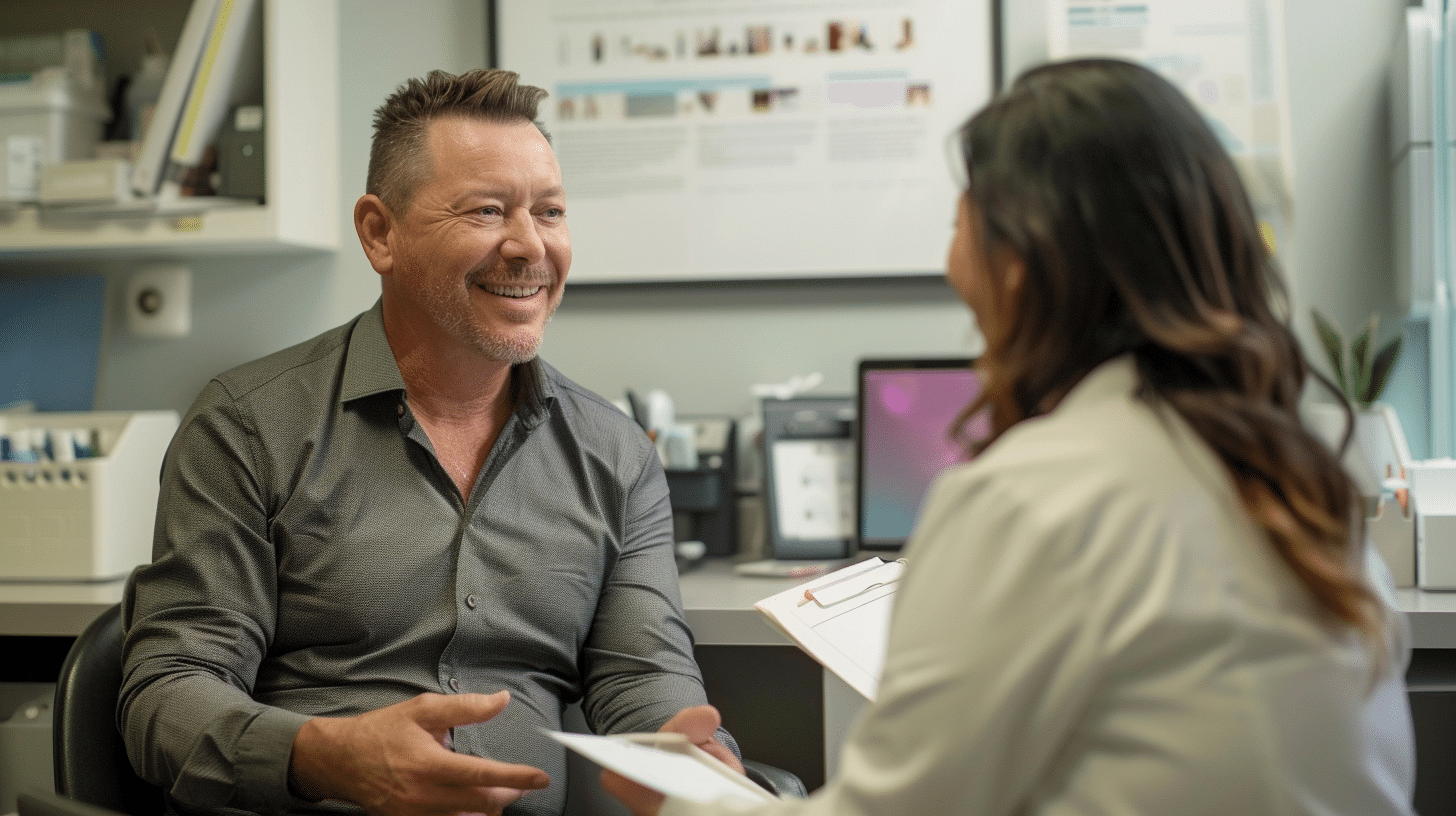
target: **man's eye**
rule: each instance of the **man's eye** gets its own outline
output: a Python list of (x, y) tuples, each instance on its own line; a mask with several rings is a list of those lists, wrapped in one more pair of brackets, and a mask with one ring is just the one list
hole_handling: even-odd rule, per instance
[(544, 216), (552, 218), (559, 218), (565, 216), (565, 212), (562, 208), (549, 208), (544, 211)]
[(480, 208), (479, 212), (484, 215), (489, 215), (493, 216), (498, 215), (502, 212), (498, 207), (492, 206), (488, 206)]

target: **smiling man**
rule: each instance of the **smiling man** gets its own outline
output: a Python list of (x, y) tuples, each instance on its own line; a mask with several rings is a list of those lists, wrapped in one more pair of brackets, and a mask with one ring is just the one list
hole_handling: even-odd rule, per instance
[(561, 173), (548, 139), (534, 121), (543, 90), (519, 85), (514, 73), (490, 70), (454, 76), (439, 71), (401, 86), (377, 112), (366, 192), (355, 205), (356, 232), (383, 289), (375, 308), (322, 336), (220, 375), (200, 394), (173, 441), (164, 466), (153, 562), (135, 572), (123, 603), (127, 634), (120, 720), (132, 762), (145, 777), (167, 789), (170, 808), (182, 813), (339, 811), (343, 802), (372, 813), (558, 813), (564, 803), (564, 750), (540, 732), (561, 727), (562, 708), (577, 699), (596, 732), (676, 730), (733, 764), (736, 750), (705, 700), (678, 594), (666, 481), (650, 441), (624, 414), (536, 358), (542, 334), (561, 297), (572, 258)]

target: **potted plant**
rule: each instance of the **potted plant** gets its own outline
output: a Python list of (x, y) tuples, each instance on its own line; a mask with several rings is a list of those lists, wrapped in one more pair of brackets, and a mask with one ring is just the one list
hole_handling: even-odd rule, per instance
[(1317, 309), (1312, 309), (1313, 322), (1337, 383), (1344, 397), (1359, 411), (1367, 411), (1377, 402), (1387, 383), (1402, 348), (1404, 337), (1399, 334), (1388, 340), (1372, 354), (1372, 346), (1378, 337), (1379, 314), (1372, 314), (1359, 335), (1349, 344), (1348, 369), (1344, 338), (1339, 328)]
[[(1312, 310), (1313, 321), (1338, 387), (1355, 412), (1352, 444), (1344, 451), (1344, 463), (1366, 500), (1367, 530), (1395, 576), (1397, 586), (1414, 586), (1414, 520), (1406, 499), (1406, 469), (1411, 459), (1398, 417), (1390, 406), (1378, 402), (1399, 356), (1403, 343), (1403, 335), (1380, 341), (1378, 315), (1372, 315), (1347, 348), (1343, 334), (1335, 324), (1317, 310)], [(1336, 448), (1345, 437), (1345, 413), (1338, 405), (1310, 404), (1308, 416), (1312, 428)], [(1387, 498), (1397, 501), (1400, 512), (1385, 512)]]

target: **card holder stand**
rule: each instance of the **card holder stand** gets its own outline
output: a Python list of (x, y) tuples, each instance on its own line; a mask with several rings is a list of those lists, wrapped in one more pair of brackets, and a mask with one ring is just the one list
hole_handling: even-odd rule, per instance
[(694, 432), (694, 455), (697, 460), (696, 468), (665, 468), (674, 519), (674, 535), (677, 542), (702, 541), (707, 557), (725, 557), (734, 555), (738, 548), (738, 530), (736, 484), (736, 423), (730, 418), (683, 419)]

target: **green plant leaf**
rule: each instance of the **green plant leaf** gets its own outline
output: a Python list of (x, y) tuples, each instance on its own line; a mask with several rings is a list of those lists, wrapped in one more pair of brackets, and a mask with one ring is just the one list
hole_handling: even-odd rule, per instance
[(1375, 339), (1378, 326), (1378, 316), (1372, 315), (1360, 333), (1351, 341), (1352, 389), (1349, 395), (1353, 401), (1358, 403), (1368, 387), (1370, 376), (1369, 350)]
[(1317, 309), (1312, 309), (1311, 313), (1317, 334), (1327, 356), (1332, 372), (1341, 391), (1348, 398), (1349, 392), (1344, 367), (1344, 341), (1340, 330)]
[(1360, 407), (1365, 408), (1378, 400), (1389, 379), (1403, 346), (1403, 336), (1397, 335), (1376, 354), (1371, 365), (1369, 381), (1361, 395)]

